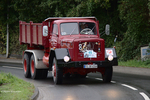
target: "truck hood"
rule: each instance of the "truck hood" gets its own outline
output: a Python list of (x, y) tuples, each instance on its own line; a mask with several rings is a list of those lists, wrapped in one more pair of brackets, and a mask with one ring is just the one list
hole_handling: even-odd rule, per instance
[(69, 37), (65, 37), (61, 39), (61, 42), (72, 42), (75, 41), (73, 42), (82, 41), (94, 41), (92, 42), (97, 41), (105, 41), (97, 36), (92, 36), (88, 35), (86, 36), (77, 36), (79, 37), (76, 36), (72, 37), (74, 36)]

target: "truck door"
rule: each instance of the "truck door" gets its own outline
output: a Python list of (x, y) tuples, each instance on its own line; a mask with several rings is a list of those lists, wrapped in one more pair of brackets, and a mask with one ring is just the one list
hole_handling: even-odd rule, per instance
[(57, 48), (58, 36), (58, 28), (57, 24), (53, 24), (53, 28), (51, 42), (51, 48)]

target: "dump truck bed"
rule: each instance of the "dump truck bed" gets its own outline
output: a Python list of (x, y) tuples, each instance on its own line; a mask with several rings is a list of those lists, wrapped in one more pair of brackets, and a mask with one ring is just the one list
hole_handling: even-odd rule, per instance
[(30, 23), (27, 23), (23, 21), (19, 21), (19, 27), (20, 31), (19, 29), (20, 34), (19, 38), (20, 44), (30, 44), (30, 46), (35, 45), (44, 45), (43, 40), (42, 31), (43, 23), (33, 23), (31, 20)]

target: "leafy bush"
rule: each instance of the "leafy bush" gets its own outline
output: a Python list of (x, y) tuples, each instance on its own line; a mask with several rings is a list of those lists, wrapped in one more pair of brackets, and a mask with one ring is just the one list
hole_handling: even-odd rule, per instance
[(121, 0), (119, 7), (120, 15), (120, 19), (122, 19), (125, 23), (127, 25), (127, 29), (125, 33), (124, 32), (124, 37), (120, 43), (119, 44), (118, 54), (121, 60), (126, 60), (124, 61), (131, 59), (139, 58), (140, 52), (140, 46), (143, 45), (148, 44), (149, 42), (150, 37), (149, 20), (149, 10), (147, 5), (149, 1), (147, 0)]
[(6, 73), (0, 72), (0, 100), (30, 100), (30, 97), (33, 95), (34, 91), (34, 85), (30, 84), (32, 83), (26, 82), (23, 80), (19, 79), (13, 75), (9, 73)]

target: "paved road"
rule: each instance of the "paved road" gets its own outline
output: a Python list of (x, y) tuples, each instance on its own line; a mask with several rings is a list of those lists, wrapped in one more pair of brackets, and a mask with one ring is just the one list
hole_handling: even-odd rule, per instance
[[(150, 87), (149, 82), (150, 84), (150, 78), (149, 73), (146, 72), (148, 71), (144, 72), (148, 74), (144, 75), (138, 75), (138, 71), (137, 71), (133, 73), (132, 72), (131, 70), (127, 71), (129, 73), (124, 73), (120, 71), (115, 70), (119, 67), (114, 67), (114, 71), (113, 80), (110, 84), (106, 84), (102, 82), (100, 73), (92, 73), (88, 74), (88, 77), (84, 79), (80, 79), (74, 78), (64, 79), (63, 84), (61, 85), (54, 85), (53, 82), (50, 72), (47, 79), (39, 80), (35, 80), (24, 78), (23, 73), (23, 71), (21, 67), (22, 65), (18, 63), (17, 64), (11, 63), (0, 63), (0, 71), (9, 72), (15, 75), (20, 78), (30, 82), (34, 84), (37, 88), (38, 87), (40, 95), (39, 94), (38, 100), (150, 100)], [(137, 69), (140, 70), (142, 69)]]

